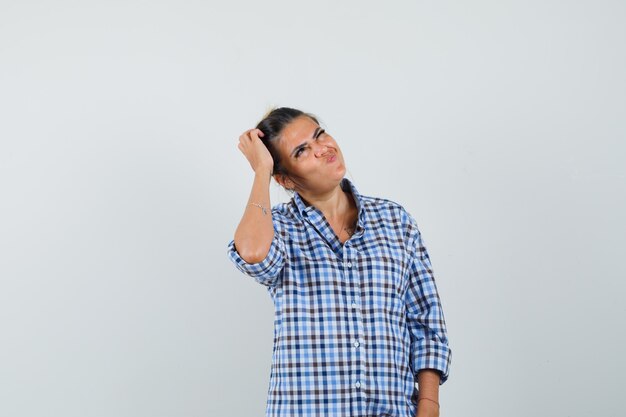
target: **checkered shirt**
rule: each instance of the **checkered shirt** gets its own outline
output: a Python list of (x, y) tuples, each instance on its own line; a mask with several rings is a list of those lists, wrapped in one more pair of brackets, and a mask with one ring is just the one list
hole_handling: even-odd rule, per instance
[(275, 233), (268, 255), (259, 263), (249, 264), (240, 257), (232, 240), (228, 245), (228, 255), (238, 269), (267, 288), (275, 306), (274, 341), (266, 413), (267, 417), (306, 416), (368, 417), (379, 416), (414, 417), (416, 413), (417, 372), (422, 369), (440, 370), (440, 385), (448, 379), (451, 356), (444, 317), (429, 258), (415, 219), (398, 203), (385, 199), (360, 195), (352, 182), (344, 177), (341, 188), (354, 196), (358, 211), (357, 227), (353, 236), (342, 244), (319, 209), (305, 204), (297, 192), (289, 202), (278, 204), (271, 209)]

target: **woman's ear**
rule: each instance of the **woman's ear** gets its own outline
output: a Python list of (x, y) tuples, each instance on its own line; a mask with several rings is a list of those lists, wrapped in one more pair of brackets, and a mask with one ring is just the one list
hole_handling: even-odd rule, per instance
[(274, 178), (276, 182), (286, 189), (293, 189), (295, 185), (291, 179), (287, 176), (283, 174), (274, 174)]

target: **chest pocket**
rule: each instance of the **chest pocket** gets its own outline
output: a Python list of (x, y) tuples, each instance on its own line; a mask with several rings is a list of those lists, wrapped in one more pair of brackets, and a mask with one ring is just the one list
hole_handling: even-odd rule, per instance
[(404, 309), (404, 293), (406, 289), (406, 279), (408, 264), (404, 250), (399, 245), (395, 246), (386, 239), (382, 239), (375, 244), (364, 248), (359, 257), (359, 265), (362, 293), (368, 296), (373, 305), (395, 311)]

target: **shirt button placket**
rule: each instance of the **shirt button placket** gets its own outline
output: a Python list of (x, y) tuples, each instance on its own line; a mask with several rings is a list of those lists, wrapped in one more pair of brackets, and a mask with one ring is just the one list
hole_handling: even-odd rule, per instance
[(353, 384), (354, 394), (353, 400), (355, 401), (357, 409), (361, 409), (363, 405), (364, 394), (362, 387), (364, 386), (363, 379), (365, 375), (365, 354), (361, 340), (364, 334), (363, 329), (362, 316), (358, 301), (359, 291), (358, 274), (355, 274), (352, 261), (349, 257), (351, 251), (346, 248), (343, 265), (346, 280), (349, 285), (349, 296), (347, 300), (351, 308), (349, 310), (351, 316), (353, 325), (352, 330), (353, 334), (352, 351), (351, 372)]

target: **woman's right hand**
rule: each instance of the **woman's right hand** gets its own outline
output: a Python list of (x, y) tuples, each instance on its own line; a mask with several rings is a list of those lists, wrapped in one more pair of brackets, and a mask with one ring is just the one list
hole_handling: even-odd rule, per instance
[(274, 163), (271, 154), (260, 138), (264, 136), (264, 133), (259, 129), (254, 128), (246, 131), (239, 137), (239, 141), (238, 148), (248, 160), (254, 172), (259, 172), (259, 170), (266, 170), (270, 173), (272, 172)]

